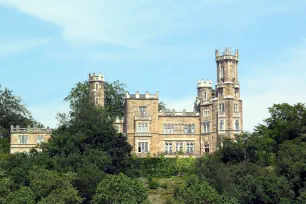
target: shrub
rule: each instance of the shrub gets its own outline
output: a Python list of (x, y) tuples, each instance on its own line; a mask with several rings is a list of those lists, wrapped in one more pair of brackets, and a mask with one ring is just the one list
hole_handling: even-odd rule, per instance
[(167, 183), (164, 183), (160, 184), (160, 187), (164, 189), (167, 189), (168, 188), (168, 184)]
[(157, 181), (151, 180), (153, 181), (149, 182), (149, 188), (152, 189), (157, 189), (159, 187), (159, 183)]

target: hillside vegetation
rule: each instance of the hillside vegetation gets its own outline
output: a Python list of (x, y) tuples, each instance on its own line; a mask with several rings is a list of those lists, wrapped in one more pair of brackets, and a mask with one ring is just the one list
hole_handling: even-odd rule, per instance
[[(304, 104), (291, 105), (286, 103), (273, 105), (269, 110), (270, 116), (261, 124), (256, 127), (253, 133), (245, 133), (234, 140), (224, 140), (223, 147), (216, 152), (197, 159), (191, 158), (180, 159), (176, 158), (137, 158), (130, 153), (132, 149), (125, 136), (117, 132), (112, 125), (114, 116), (121, 115), (123, 86), (118, 82), (107, 84), (107, 95), (114, 98), (108, 101), (105, 108), (97, 107), (90, 101), (88, 93), (88, 82), (78, 83), (66, 99), (70, 104), (71, 112), (67, 114), (58, 114), (60, 124), (59, 128), (53, 132), (52, 138), (42, 146), (43, 152), (38, 152), (34, 150), (27, 154), (23, 153), (8, 155), (8, 139), (9, 129), (8, 125), (14, 121), (6, 118), (13, 117), (16, 122), (34, 123), (32, 117), (21, 112), (3, 112), (0, 122), (3, 138), (0, 142), (0, 203), (8, 203), (12, 204), (21, 203), (112, 203), (184, 203), (188, 204), (207, 203), (306, 203), (306, 109)], [(0, 111), (9, 109), (5, 107), (6, 103), (0, 100)]]

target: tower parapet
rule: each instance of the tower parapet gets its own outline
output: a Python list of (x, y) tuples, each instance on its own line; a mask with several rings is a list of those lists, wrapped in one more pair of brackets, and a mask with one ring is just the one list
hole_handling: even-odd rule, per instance
[(216, 61), (216, 62), (224, 60), (234, 60), (238, 62), (239, 60), (239, 53), (238, 49), (236, 50), (234, 54), (232, 54), (231, 48), (225, 48), (225, 50), (222, 54), (221, 56), (218, 49), (217, 48), (215, 53)]
[(126, 92), (125, 97), (127, 99), (157, 99), (159, 98), (159, 94), (158, 90), (155, 94), (151, 94), (148, 92), (145, 93), (147, 94), (140, 94), (137, 90), (136, 94), (129, 94), (129, 92)]
[(100, 81), (104, 82), (105, 80), (104, 79), (104, 75), (100, 73), (97, 74), (97, 76), (94, 72), (93, 74), (89, 74), (89, 82), (96, 82)]
[(203, 80), (198, 80), (197, 83), (197, 88), (212, 88), (212, 81), (210, 80), (206, 80), (206, 81), (202, 79)]

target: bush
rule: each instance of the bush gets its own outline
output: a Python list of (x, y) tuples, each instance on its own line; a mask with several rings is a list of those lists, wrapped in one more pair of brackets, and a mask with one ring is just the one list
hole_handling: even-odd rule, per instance
[(164, 189), (167, 189), (168, 188), (168, 184), (167, 183), (164, 183), (160, 184), (160, 187)]
[(125, 203), (148, 203), (148, 196), (144, 187), (139, 181), (130, 178), (121, 173), (118, 175), (107, 175), (98, 186), (96, 193), (95, 197), (94, 195), (93, 203), (110, 203), (114, 204)]
[(149, 188), (152, 189), (157, 189), (159, 187), (159, 183), (156, 181), (151, 180), (153, 181), (149, 182)]

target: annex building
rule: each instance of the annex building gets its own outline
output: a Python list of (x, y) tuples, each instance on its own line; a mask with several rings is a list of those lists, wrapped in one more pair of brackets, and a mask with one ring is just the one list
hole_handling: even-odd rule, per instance
[[(233, 138), (242, 132), (243, 128), (242, 100), (240, 98), (240, 87), (238, 79), (238, 70), (239, 54), (237, 49), (233, 55), (230, 48), (226, 48), (221, 55), (217, 49), (215, 53), (217, 82), (214, 88), (211, 80), (197, 80), (197, 102), (199, 107), (199, 111), (189, 112), (184, 111), (159, 112), (159, 93), (151, 94), (147, 92), (143, 94), (137, 93), (131, 95), (128, 91), (125, 96), (124, 117), (114, 121), (114, 125), (117, 130), (127, 136), (129, 142), (133, 147), (133, 152), (138, 156), (143, 157), (149, 154), (152, 156), (158, 156), (163, 154), (169, 157), (177, 155), (184, 156), (199, 156), (208, 153), (214, 152), (217, 148), (221, 146), (224, 138)], [(34, 147), (39, 147), (40, 142), (46, 142), (51, 137), (52, 129), (41, 129), (28, 127), (24, 128), (11, 126), (11, 153), (27, 151)], [(104, 76), (101, 74), (89, 74), (90, 94), (96, 105), (104, 106)]]

